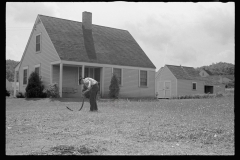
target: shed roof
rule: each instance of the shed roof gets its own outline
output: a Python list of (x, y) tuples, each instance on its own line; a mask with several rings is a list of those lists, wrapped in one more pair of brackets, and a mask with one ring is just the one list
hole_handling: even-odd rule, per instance
[(200, 76), (198, 71), (192, 67), (180, 66), (170, 65), (166, 65), (173, 74), (177, 79), (193, 80), (197, 80), (206, 82), (206, 84), (216, 84), (220, 85), (220, 83), (216, 81), (215, 82), (212, 78), (208, 77), (202, 77)]
[(68, 20), (52, 17), (42, 15), (38, 15), (45, 28), (59, 56), (61, 60), (93, 63), (108, 64), (127, 66), (141, 67), (148, 68), (156, 68), (148, 57), (128, 31), (124, 30), (101, 26), (92, 24), (92, 30), (86, 29), (83, 27), (82, 22)]
[(192, 67), (180, 66), (170, 65), (166, 65), (173, 74), (177, 79), (184, 79), (191, 80), (196, 78), (194, 77), (200, 77), (199, 74), (199, 72)]
[(213, 75), (212, 72), (206, 69), (201, 69), (203, 70), (209, 75)]

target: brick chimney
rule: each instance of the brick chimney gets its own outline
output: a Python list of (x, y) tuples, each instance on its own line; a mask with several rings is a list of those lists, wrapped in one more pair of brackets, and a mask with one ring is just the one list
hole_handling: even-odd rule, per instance
[(84, 11), (82, 14), (82, 22), (85, 29), (90, 29), (91, 31), (92, 27), (92, 14), (93, 13)]

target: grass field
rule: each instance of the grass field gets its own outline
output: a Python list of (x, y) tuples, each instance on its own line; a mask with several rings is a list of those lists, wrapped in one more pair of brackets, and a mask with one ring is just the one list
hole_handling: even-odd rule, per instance
[(78, 111), (72, 112), (66, 109), (65, 105), (76, 110), (80, 107), (80, 103), (75, 99), (57, 99), (53, 100), (49, 99), (24, 99), (6, 98), (6, 154), (9, 155), (91, 155), (234, 155), (235, 151), (234, 140), (234, 96), (210, 99), (191, 99), (175, 100), (130, 101), (126, 100), (110, 101), (98, 101), (98, 112), (89, 112), (89, 102), (85, 103), (83, 108), (79, 113)]

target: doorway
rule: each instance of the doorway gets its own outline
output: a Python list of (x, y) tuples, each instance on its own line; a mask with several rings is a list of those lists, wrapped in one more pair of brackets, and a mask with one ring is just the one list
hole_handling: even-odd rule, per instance
[(171, 82), (169, 81), (165, 81), (165, 98), (170, 98), (171, 94), (170, 96)]
[(84, 74), (85, 78), (88, 77), (95, 79), (98, 83), (99, 87), (99, 92), (100, 94), (101, 86), (101, 75), (100, 77), (101, 68), (99, 67), (85, 67)]
[(207, 93), (213, 94), (213, 86), (204, 86), (204, 93), (208, 94)]

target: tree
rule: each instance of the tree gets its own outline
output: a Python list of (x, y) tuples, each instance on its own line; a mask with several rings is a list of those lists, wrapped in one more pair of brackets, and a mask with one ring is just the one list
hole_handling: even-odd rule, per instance
[(14, 80), (14, 74), (16, 65), (20, 62), (12, 60), (8, 59), (10, 60), (6, 60), (6, 80), (7, 78), (9, 82), (13, 82)]
[(6, 96), (9, 97), (10, 95), (9, 91), (7, 89), (6, 91)]
[(109, 93), (109, 97), (111, 98), (115, 98), (113, 99), (118, 98), (119, 93), (120, 89), (118, 80), (115, 74), (114, 73), (111, 79), (111, 83), (109, 87), (110, 92)]
[(234, 69), (235, 65), (230, 63), (222, 62), (218, 62), (220, 63), (212, 63), (212, 64), (208, 66), (204, 66), (196, 68), (196, 70), (200, 71), (200, 69), (204, 69), (209, 71), (214, 75), (234, 75)]
[(43, 92), (44, 88), (44, 85), (43, 85), (41, 80), (38, 74), (39, 73), (33, 72), (32, 72), (29, 77), (27, 86), (25, 90), (26, 90), (25, 95), (26, 98), (43, 98), (45, 97), (45, 93)]

